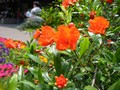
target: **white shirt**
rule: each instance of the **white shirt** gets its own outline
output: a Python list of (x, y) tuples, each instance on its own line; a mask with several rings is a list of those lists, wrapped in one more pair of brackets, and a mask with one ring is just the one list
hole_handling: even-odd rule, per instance
[(28, 11), (24, 14), (28, 17), (36, 16), (37, 13), (38, 15), (41, 11), (42, 10), (38, 7), (34, 7), (35, 8), (31, 9), (31, 11)]

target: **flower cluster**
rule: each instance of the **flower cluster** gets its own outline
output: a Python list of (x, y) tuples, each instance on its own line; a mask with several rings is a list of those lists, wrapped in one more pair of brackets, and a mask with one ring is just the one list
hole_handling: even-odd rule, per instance
[(65, 50), (69, 48), (72, 50), (75, 50), (76, 48), (76, 44), (78, 39), (80, 35), (80, 33), (78, 29), (73, 25), (69, 26), (71, 25), (65, 26), (67, 25), (62, 25), (58, 26), (57, 31), (55, 31), (52, 27), (48, 26), (42, 26), (41, 31), (39, 31), (37, 30), (34, 35), (35, 40), (36, 38), (38, 39), (38, 43), (43, 46), (45, 46), (53, 44), (54, 41), (56, 44), (56, 48), (59, 50)]
[(4, 46), (4, 42), (6, 41), (6, 38), (4, 38), (0, 37), (0, 63), (1, 63), (5, 62), (6, 58), (5, 57), (9, 55), (9, 49)]
[(67, 84), (68, 79), (64, 77), (65, 76), (61, 74), (59, 77), (57, 75), (55, 78), (56, 81), (55, 84), (58, 88), (62, 88), (66, 86)]
[(27, 45), (25, 43), (19, 40), (7, 39), (4, 43), (7, 48), (17, 48), (22, 49)]
[(10, 76), (18, 70), (18, 68), (16, 67), (14, 67), (14, 65), (10, 63), (6, 63), (8, 64), (0, 64), (0, 78)]

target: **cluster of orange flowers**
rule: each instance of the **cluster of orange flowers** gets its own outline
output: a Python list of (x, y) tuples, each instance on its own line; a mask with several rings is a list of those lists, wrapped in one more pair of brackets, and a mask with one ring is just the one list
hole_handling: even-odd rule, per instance
[(58, 88), (62, 88), (66, 86), (67, 84), (68, 79), (66, 78), (61, 74), (59, 77), (57, 75), (55, 78), (56, 81), (55, 84)]
[(4, 43), (7, 48), (17, 48), (22, 49), (27, 45), (23, 42), (18, 40), (7, 39)]
[(63, 0), (62, 5), (62, 6), (66, 8), (70, 6), (70, 5), (74, 5), (78, 0)]
[(57, 31), (55, 31), (52, 27), (48, 26), (42, 26), (41, 28), (41, 32), (40, 30), (36, 30), (35, 35), (34, 33), (34, 38), (38, 40), (38, 43), (43, 46), (45, 46), (53, 44), (55, 41), (56, 45), (56, 48), (59, 50), (65, 50), (69, 48), (72, 50), (75, 50), (76, 48), (76, 44), (78, 39), (80, 35), (80, 33), (78, 29), (73, 25), (69, 26), (71, 25), (65, 26), (67, 25), (62, 25), (58, 26)]

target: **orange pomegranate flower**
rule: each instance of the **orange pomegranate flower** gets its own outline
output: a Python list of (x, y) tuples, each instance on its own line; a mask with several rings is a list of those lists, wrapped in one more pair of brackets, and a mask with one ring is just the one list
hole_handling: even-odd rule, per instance
[(37, 39), (39, 38), (42, 32), (41, 32), (38, 28), (34, 34), (34, 38)]
[(59, 50), (64, 50), (68, 48), (72, 49), (70, 50), (75, 50), (76, 48), (76, 44), (80, 34), (78, 30), (75, 26), (73, 26), (69, 28), (69, 27), (64, 25), (60, 25), (58, 28), (58, 31), (56, 35), (57, 35), (56, 38), (57, 38), (56, 43), (56, 48)]
[(55, 78), (56, 81), (55, 84), (58, 88), (62, 88), (66, 86), (67, 84), (68, 79), (66, 78), (61, 74), (59, 77), (57, 75)]
[(54, 41), (55, 32), (53, 28), (49, 26), (42, 26), (41, 30), (42, 32), (39, 38), (38, 43), (43, 46), (51, 45)]
[(103, 17), (99, 16), (100, 17), (96, 17), (93, 19), (91, 19), (88, 21), (90, 25), (88, 28), (89, 31), (94, 33), (97, 34), (105, 34), (106, 29), (105, 31), (105, 29), (109, 27), (109, 21)]
[(63, 0), (62, 5), (62, 6), (66, 8), (70, 6), (71, 5), (75, 5), (73, 4), (77, 2), (77, 0)]
[(72, 50), (75, 50), (76, 48), (76, 44), (78, 39), (80, 35), (80, 34), (77, 28), (73, 26), (73, 27), (70, 28), (71, 32), (70, 30), (70, 40), (69, 45)]
[(4, 43), (7, 48), (16, 48), (15, 43), (14, 45), (14, 40), (10, 39), (7, 39)]

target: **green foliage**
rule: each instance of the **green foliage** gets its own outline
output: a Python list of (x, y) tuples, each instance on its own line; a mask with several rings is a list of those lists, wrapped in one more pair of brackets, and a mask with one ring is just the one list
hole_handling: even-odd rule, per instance
[[(62, 0), (56, 0), (51, 4), (53, 5), (49, 6), (43, 7), (40, 17), (44, 19), (44, 23), (37, 24), (37, 27), (32, 27), (28, 25), (28, 28), (24, 29), (27, 31), (29, 29), (30, 32), (32, 37), (31, 41), (27, 41), (26, 43), (26, 47), (23, 49), (10, 49), (10, 54), (6, 57), (7, 61), (4, 63), (8, 63), (9, 61), (17, 66), (19, 66), (18, 72), (17, 72), (8, 78), (6, 78), (2, 77), (0, 83), (0, 90), (6, 87), (7, 89), (9, 86), (9, 90), (119, 90), (120, 82), (119, 77), (120, 79), (120, 13), (119, 0), (115, 0), (110, 4), (105, 2), (107, 1), (103, 0), (79, 0), (74, 4), (70, 5), (69, 7), (65, 8), (62, 6)], [(71, 50), (70, 48), (61, 51), (56, 49), (56, 43), (54, 43), (48, 46), (44, 46), (38, 45), (37, 40), (39, 41), (39, 39), (34, 40), (33, 37), (33, 31), (37, 28), (41, 28), (41, 26), (47, 25), (53, 27), (57, 33), (57, 27), (62, 24), (69, 25), (70, 22), (74, 23), (75, 27), (79, 30), (80, 34), (80, 36), (77, 42), (76, 46), (76, 50)], [(90, 14), (91, 10), (96, 12), (96, 16), (102, 16), (106, 18), (110, 23), (109, 27), (106, 29), (106, 33), (104, 35), (96, 34), (98, 35), (88, 32), (88, 28), (89, 26), (88, 22), (90, 19)], [(55, 76), (59, 77), (60, 75), (64, 75), (64, 77), (68, 79), (67, 83), (65, 87), (60, 89), (56, 84), (55, 86), (56, 80)], [(24, 74), (24, 72), (27, 68), (28, 72)], [(21, 60), (23, 60), (22, 65), (20, 63)], [(34, 24), (36, 23), (34, 23), (30, 21), (30, 23)], [(3, 84), (3, 80), (7, 80), (4, 82)]]
[(18, 75), (16, 74), (14, 74), (11, 78), (8, 85), (7, 89), (10, 90), (16, 90), (17, 86)]

